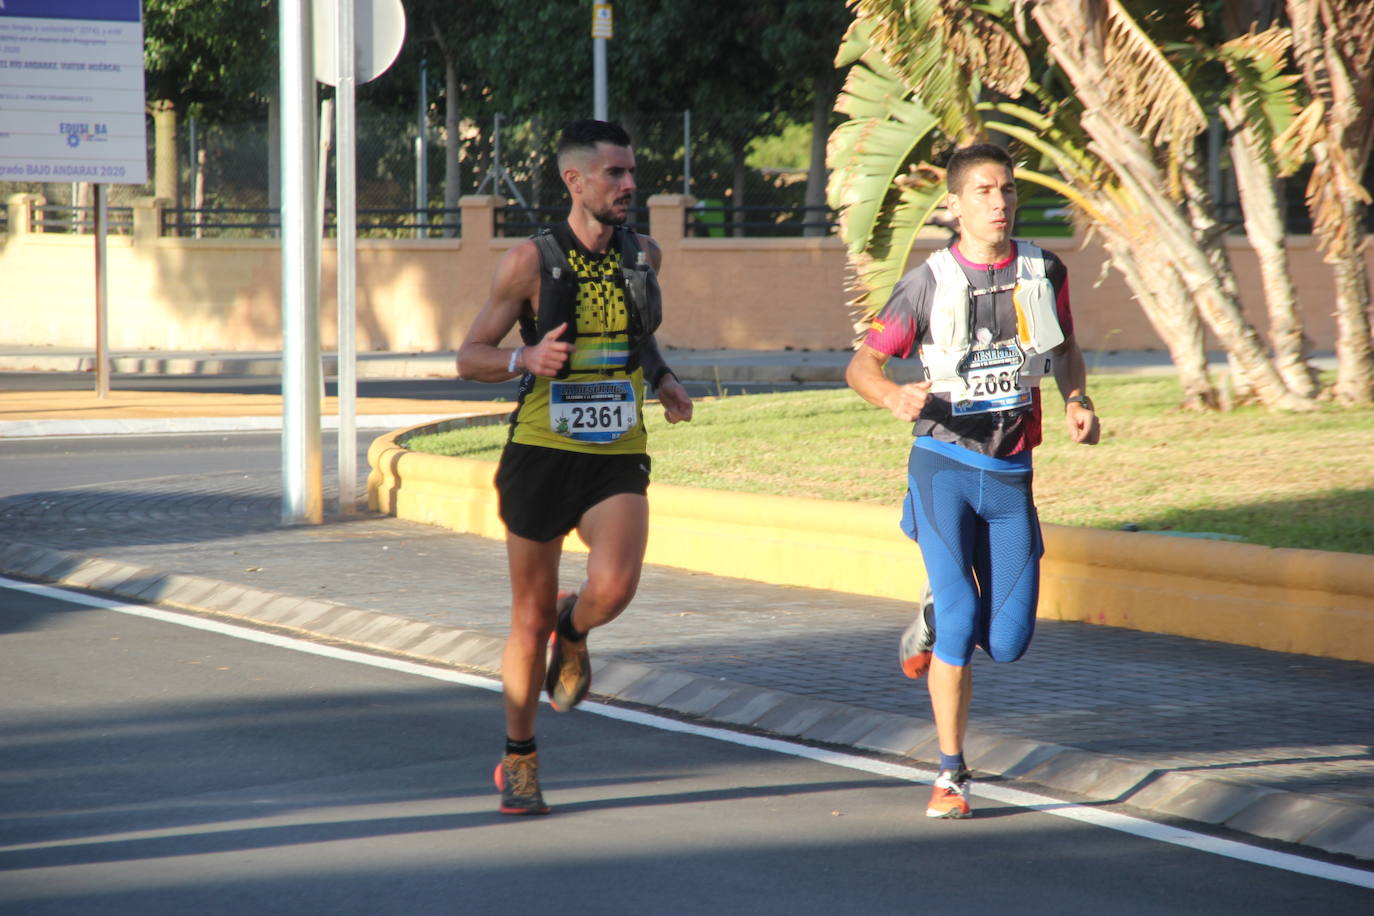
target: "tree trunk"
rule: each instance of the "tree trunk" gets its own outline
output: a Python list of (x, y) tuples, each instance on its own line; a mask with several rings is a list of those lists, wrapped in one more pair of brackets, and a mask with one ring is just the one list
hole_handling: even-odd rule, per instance
[(1234, 281), (1215, 235), (1217, 227), (1200, 223), (1206, 208), (1192, 207), (1194, 223), (1190, 226), (1177, 206), (1160, 190), (1166, 186), (1165, 179), (1146, 152), (1144, 143), (1137, 135), (1111, 120), (1091, 113), (1083, 118), (1089, 133), (1103, 138), (1104, 160), (1112, 163), (1125, 184), (1142, 198), (1151, 229), (1159, 240), (1169, 264), (1177, 271), (1185, 290), (1243, 378), (1244, 382), (1267, 407), (1292, 410), (1310, 409), (1311, 403), (1291, 393), (1265, 355), (1256, 331), (1243, 317), (1235, 291)]
[(1374, 355), (1371, 351), (1369, 311), (1370, 303), (1369, 281), (1364, 259), (1363, 202), (1369, 200), (1369, 190), (1359, 185), (1374, 144), (1374, 53), (1368, 39), (1374, 24), (1374, 7), (1365, 0), (1287, 0), (1294, 51), (1310, 94), (1326, 106), (1323, 117), (1327, 138), (1313, 147), (1314, 170), (1307, 190), (1307, 202), (1326, 262), (1332, 265), (1336, 292), (1338, 378), (1334, 394), (1339, 403), (1358, 405), (1374, 404)]
[[(444, 207), (446, 211), (443, 221), (451, 222), (457, 218), (457, 210), (461, 193), (461, 166), (460, 161), (461, 139), (459, 135), (460, 115), (459, 108), (460, 102), (459, 95), (460, 91), (456, 67), (450, 56), (445, 52), (445, 154)], [(453, 227), (444, 229), (444, 237), (455, 237), (458, 233)]]
[(1312, 403), (1293, 395), (1265, 356), (1256, 332), (1244, 319), (1235, 295), (1227, 289), (1227, 277), (1218, 274), (1218, 267), (1167, 192), (1169, 183), (1153, 158), (1154, 149), (1112, 106), (1105, 92), (1106, 74), (1102, 35), (1105, 25), (1093, 30), (1080, 0), (1054, 0), (1036, 5), (1032, 14), (1048, 39), (1050, 52), (1069, 78), (1086, 110), (1081, 123), (1093, 140), (1092, 148), (1140, 202), (1146, 229), (1156, 240), (1169, 265), (1175, 270), (1186, 293), (1261, 400), (1272, 409), (1310, 410)]
[(829, 234), (824, 224), (826, 211), (826, 190), (828, 175), (826, 167), (826, 152), (831, 113), (834, 107), (835, 93), (834, 69), (828, 66), (817, 72), (813, 80), (812, 129), (809, 166), (805, 198), (806, 222), (818, 224), (804, 229), (805, 236), (823, 236)]
[(1253, 130), (1247, 126), (1240, 100), (1233, 94), (1229, 107), (1223, 110), (1223, 116), (1232, 132), (1230, 151), (1242, 207), (1247, 238), (1257, 257), (1269, 321), (1269, 337), (1275, 367), (1291, 392), (1303, 398), (1314, 398), (1318, 390), (1316, 374), (1308, 362), (1310, 356), (1286, 256), (1286, 236), (1280, 201), (1275, 191), (1275, 176), (1257, 147), (1258, 140)]
[(177, 141), (177, 115), (172, 101), (160, 100), (152, 104), (154, 124), (155, 151), (154, 156), (154, 196), (172, 201), (174, 206), (180, 207), (179, 188), (179, 171)]
[[(1104, 246), (1112, 256), (1112, 265), (1123, 274), (1148, 319), (1168, 350), (1182, 390), (1181, 407), (1192, 410), (1216, 409), (1219, 405), (1218, 394), (1209, 374), (1202, 323), (1178, 277), (1172, 270), (1154, 268), (1165, 259), (1112, 231), (1102, 231)], [(1152, 265), (1150, 269), (1140, 270), (1141, 261)]]
[(1333, 265), (1336, 293), (1338, 375), (1334, 393), (1338, 403), (1353, 406), (1368, 406), (1374, 403), (1374, 349), (1371, 345), (1370, 306), (1370, 287), (1363, 256), (1366, 239), (1361, 227), (1363, 205), (1348, 195), (1344, 201), (1346, 214), (1341, 226), (1347, 238), (1340, 243), (1328, 246), (1324, 240), (1323, 247), (1348, 251), (1351, 255), (1335, 260)]

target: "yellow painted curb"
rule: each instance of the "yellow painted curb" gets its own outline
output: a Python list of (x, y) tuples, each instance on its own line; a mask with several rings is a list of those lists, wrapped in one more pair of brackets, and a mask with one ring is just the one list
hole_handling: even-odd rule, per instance
[[(1086, 622), (1326, 657), (1374, 663), (1374, 557), (1249, 545), (1146, 534), (1046, 525), (1039, 617)], [(925, 576), (916, 547), (899, 530), (896, 508), (809, 499), (747, 494), (656, 484), (649, 489), (652, 520), (647, 562), (770, 583), (914, 601)], [(460, 420), (392, 432), (375, 440), (369, 450), (369, 506), (398, 517), (498, 539), (504, 538), (493, 483), (495, 463), (410, 452), (402, 444), (408, 435), (453, 427)], [(569, 549), (586, 550), (575, 536)]]

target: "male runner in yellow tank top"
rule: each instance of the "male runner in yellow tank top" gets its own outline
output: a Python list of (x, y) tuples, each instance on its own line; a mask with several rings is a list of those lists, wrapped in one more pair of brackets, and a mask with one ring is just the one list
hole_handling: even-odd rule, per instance
[[(496, 477), (512, 582), (512, 623), (502, 662), (507, 737), (505, 753), (495, 772), (503, 814), (547, 814), (538, 779), (534, 721), (542, 687), (560, 712), (579, 703), (591, 685), (586, 633), (618, 617), (635, 595), (647, 543), (649, 462), (642, 412), (645, 381), (654, 386), (670, 423), (692, 419), (693, 402), (659, 355), (652, 333), (661, 313), (656, 275), (662, 255), (653, 240), (624, 228), (635, 192), (635, 161), (629, 136), (617, 124), (579, 120), (565, 127), (557, 150), (560, 173), (572, 197), (568, 220), (543, 235), (515, 246), (499, 262), (488, 301), (475, 320), (458, 354), (458, 374), (463, 379), (498, 382), (521, 376), (520, 401)], [(557, 579), (564, 538), (575, 527), (589, 549), (586, 578), (576, 593), (559, 592)], [(498, 346), (518, 321), (524, 345), (512, 349)], [(553, 657), (546, 670), (545, 655), (552, 633)]]

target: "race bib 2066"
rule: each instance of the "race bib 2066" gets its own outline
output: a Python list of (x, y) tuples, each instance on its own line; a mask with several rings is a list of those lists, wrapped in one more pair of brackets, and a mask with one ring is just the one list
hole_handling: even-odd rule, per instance
[(968, 396), (966, 400), (953, 402), (954, 415), (963, 415), (1006, 410), (1027, 405), (1031, 402), (1030, 389), (1019, 385), (1019, 376), (1025, 357), (1022, 351), (1013, 344), (988, 346), (971, 351), (961, 365), (960, 372), (967, 385)]

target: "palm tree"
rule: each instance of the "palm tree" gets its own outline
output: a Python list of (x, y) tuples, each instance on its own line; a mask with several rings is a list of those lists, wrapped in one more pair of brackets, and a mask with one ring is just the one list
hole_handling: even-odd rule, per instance
[[(1115, 0), (1042, 0), (1031, 11), (1050, 59), (1073, 87), (1070, 99), (1057, 101), (1030, 82), (1023, 0), (979, 5), (987, 14), (955, 0), (856, 0), (853, 6), (885, 63), (933, 116), (947, 137), (962, 143), (984, 128), (1006, 133), (1038, 150), (1057, 167), (1076, 210), (1096, 229), (1178, 364), (1188, 405), (1216, 405), (1216, 393), (1206, 375), (1198, 312), (1227, 350), (1249, 389), (1272, 408), (1307, 409), (1310, 401), (1290, 391), (1262, 349), (1258, 335), (1241, 314), (1235, 282), (1221, 242), (1223, 233), (1199, 176), (1196, 139), (1207, 122), (1192, 92), (1151, 40)], [(873, 248), (851, 218), (841, 224), (856, 264), (862, 304), (872, 295), (869, 280), (900, 275), (906, 252), (899, 247)], [(1006, 103), (981, 106), (1012, 114), (1020, 123), (983, 122), (976, 97), (985, 86), (1014, 99), (1028, 89), (1045, 115), (1037, 126), (1035, 112)], [(866, 208), (878, 217), (903, 215), (891, 191), (879, 206)], [(835, 206), (854, 206), (853, 187), (849, 199), (832, 195)], [(1018, 39), (993, 16), (1017, 23)], [(900, 257), (898, 264), (872, 264)], [(846, 169), (832, 157), (832, 168)]]
[(1224, 63), (1230, 87), (1219, 113), (1230, 132), (1230, 154), (1241, 202), (1246, 236), (1256, 253), (1269, 319), (1269, 338), (1275, 366), (1290, 390), (1307, 399), (1317, 395), (1317, 376), (1309, 361), (1309, 349), (1287, 260), (1285, 224), (1276, 185), (1278, 179), (1293, 174), (1306, 160), (1306, 147), (1301, 143), (1290, 145), (1282, 156), (1273, 143), (1296, 119), (1298, 108), (1293, 85), (1300, 77), (1285, 72), (1291, 37), (1288, 30), (1267, 24), (1263, 31), (1254, 31), (1257, 20), (1244, 21), (1246, 12), (1236, 8), (1254, 4), (1245, 1), (1229, 4), (1232, 15), (1228, 31), (1246, 30), (1217, 48), (1216, 56)]
[(1374, 404), (1374, 351), (1370, 336), (1370, 287), (1363, 259), (1366, 236), (1362, 219), (1371, 194), (1360, 184), (1374, 143), (1374, 31), (1374, 5), (1365, 0), (1288, 0), (1295, 55), (1312, 100), (1308, 113), (1319, 138), (1312, 147), (1314, 165), (1306, 196), (1315, 231), (1327, 260), (1334, 268), (1336, 294), (1338, 374), (1334, 395), (1339, 402), (1354, 405)]

